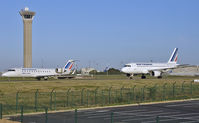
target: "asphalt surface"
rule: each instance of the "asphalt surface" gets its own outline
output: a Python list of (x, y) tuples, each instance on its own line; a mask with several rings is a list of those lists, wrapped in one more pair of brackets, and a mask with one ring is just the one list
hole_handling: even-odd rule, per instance
[[(77, 123), (111, 123), (111, 114), (113, 111), (113, 123), (156, 123), (157, 117), (158, 115), (159, 117), (159, 123), (199, 123), (199, 100), (191, 100), (193, 101), (177, 102), (168, 103), (156, 104), (143, 105), (135, 106), (116, 107), (112, 108), (95, 109), (83, 110), (79, 110), (77, 113)], [(48, 114), (48, 123), (75, 123), (75, 115), (74, 111), (67, 111), (69, 112), (65, 112)], [(41, 115), (24, 116), (24, 123), (45, 123), (45, 115), (43, 114), (39, 114)], [(20, 121), (20, 117), (10, 117), (11, 120)]]

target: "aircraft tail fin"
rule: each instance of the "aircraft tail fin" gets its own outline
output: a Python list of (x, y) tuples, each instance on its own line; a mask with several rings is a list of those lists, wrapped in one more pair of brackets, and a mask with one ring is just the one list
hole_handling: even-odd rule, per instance
[(64, 67), (64, 71), (70, 71), (72, 68), (74, 64), (74, 60), (68, 60), (68, 61)]
[(175, 48), (168, 62), (169, 63), (175, 63), (176, 65), (178, 58), (178, 48)]

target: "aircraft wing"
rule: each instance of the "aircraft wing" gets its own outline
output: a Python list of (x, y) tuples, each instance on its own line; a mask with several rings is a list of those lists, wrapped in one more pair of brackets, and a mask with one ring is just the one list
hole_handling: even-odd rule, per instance
[(195, 65), (185, 64), (180, 64), (182, 65), (177, 65), (176, 69), (177, 68), (181, 68), (190, 67), (195, 67)]

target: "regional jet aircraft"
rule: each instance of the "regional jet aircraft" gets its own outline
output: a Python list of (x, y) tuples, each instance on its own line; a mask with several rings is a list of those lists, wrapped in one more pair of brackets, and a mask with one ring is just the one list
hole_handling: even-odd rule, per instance
[(72, 66), (73, 68), (74, 60), (68, 60), (68, 61), (64, 67), (62, 68), (51, 69), (39, 68), (14, 68), (10, 69), (6, 72), (1, 75), (4, 77), (34, 77), (38, 79), (39, 81), (42, 77), (43, 78), (46, 80), (49, 78), (47, 77), (56, 76), (62, 76), (69, 75), (71, 72)]
[(141, 78), (144, 79), (146, 78), (145, 74), (151, 74), (149, 75), (154, 76), (160, 78), (162, 77), (162, 73), (166, 71), (165, 70), (176, 68), (176, 67), (180, 65), (178, 63), (177, 65), (178, 52), (178, 48), (175, 48), (168, 62), (166, 63), (130, 63), (125, 65), (121, 70), (122, 72), (126, 73), (126, 74), (131, 80), (134, 75), (142, 74)]

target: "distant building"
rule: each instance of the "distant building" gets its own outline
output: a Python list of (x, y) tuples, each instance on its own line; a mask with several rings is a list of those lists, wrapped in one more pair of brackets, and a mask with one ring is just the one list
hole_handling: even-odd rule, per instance
[(92, 68), (82, 68), (81, 70), (81, 74), (84, 75), (89, 75), (90, 72), (97, 69)]
[(172, 72), (169, 72), (169, 75), (184, 76), (198, 76), (199, 74), (199, 67), (197, 66), (188, 66), (190, 67), (177, 68), (173, 70), (170, 71)]

